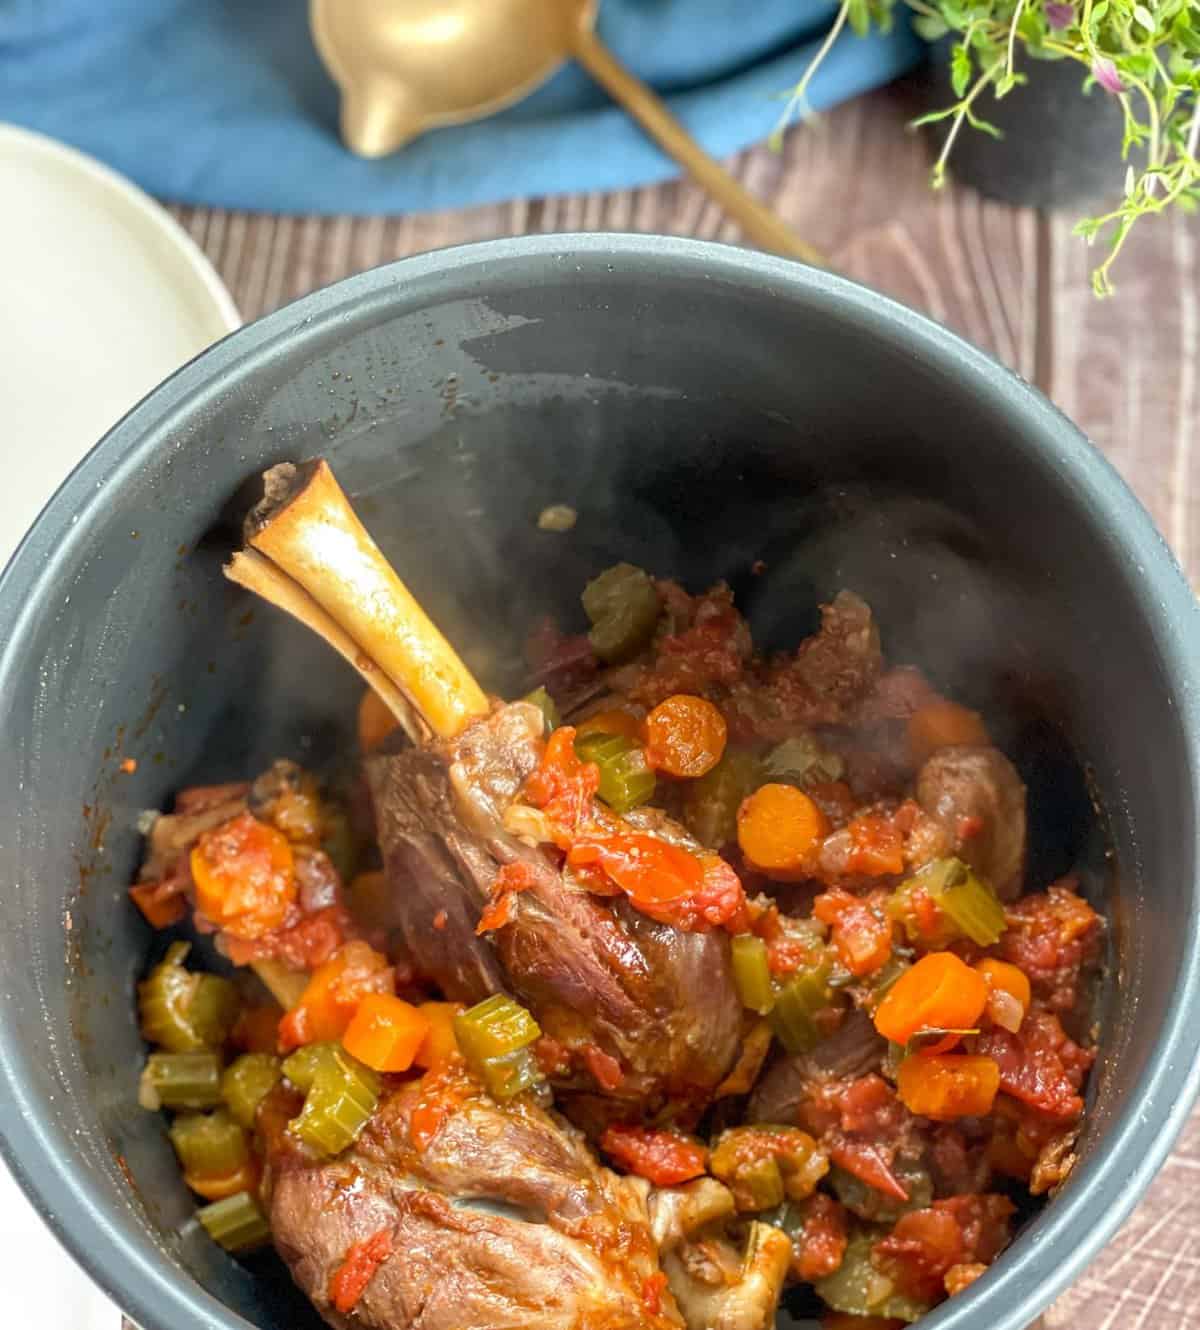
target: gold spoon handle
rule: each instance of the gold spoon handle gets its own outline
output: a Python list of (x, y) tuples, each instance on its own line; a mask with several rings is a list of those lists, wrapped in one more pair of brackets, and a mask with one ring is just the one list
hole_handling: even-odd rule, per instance
[(823, 257), (794, 233), (776, 214), (741, 186), (717, 161), (704, 150), (647, 86), (627, 71), (586, 25), (575, 30), (571, 43), (575, 57), (674, 159), (715, 199), (755, 245), (763, 249), (787, 255), (818, 266), (826, 266)]

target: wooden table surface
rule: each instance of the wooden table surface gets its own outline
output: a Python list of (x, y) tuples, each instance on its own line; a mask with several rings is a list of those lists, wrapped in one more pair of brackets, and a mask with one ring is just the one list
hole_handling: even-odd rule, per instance
[[(1037, 384), (1103, 449), (1140, 496), (1196, 586), (1200, 584), (1200, 230), (1197, 219), (1159, 219), (1135, 234), (1117, 271), (1118, 295), (1105, 303), (1094, 300), (1087, 280), (1092, 255), (1071, 233), (1072, 215), (1042, 215), (989, 202), (966, 190), (928, 191), (925, 148), (904, 126), (912, 111), (912, 92), (901, 85), (860, 99), (789, 135), (781, 153), (755, 148), (730, 162), (735, 174), (829, 256), (834, 268), (930, 313)], [(738, 234), (691, 184), (672, 183), (657, 188), (513, 202), (458, 212), (382, 218), (272, 216), (179, 207), (171, 209), (213, 261), (247, 321), (320, 285), (394, 258), (465, 241), (522, 233), (594, 230), (661, 232), (737, 241)], [(1089, 1272), (1046, 1313), (1045, 1330), (1179, 1330), (1200, 1325), (1200, 1120), (1197, 1114), (1147, 1197)]]

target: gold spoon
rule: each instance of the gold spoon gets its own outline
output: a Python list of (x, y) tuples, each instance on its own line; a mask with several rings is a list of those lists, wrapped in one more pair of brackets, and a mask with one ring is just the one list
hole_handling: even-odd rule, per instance
[(593, 33), (598, 0), (311, 0), (311, 25), (318, 51), (342, 92), (341, 134), (352, 151), (370, 158), (389, 154), (428, 129), (484, 118), (524, 98), (544, 82), (569, 58), (576, 58), (672, 157), (676, 158), (758, 247), (822, 265), (822, 257), (767, 207), (748, 192), (698, 144), (653, 92), (621, 66)]

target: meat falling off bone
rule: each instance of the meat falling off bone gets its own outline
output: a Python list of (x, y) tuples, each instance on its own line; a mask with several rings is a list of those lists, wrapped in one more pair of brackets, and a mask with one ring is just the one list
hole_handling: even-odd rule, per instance
[[(400, 721), (413, 744), (374, 755), (366, 764), (397, 926), (419, 970), (437, 982), (449, 999), (473, 1003), (496, 991), (509, 990), (531, 1009), (543, 1031), (570, 1050), (597, 1050), (621, 1067), (620, 1085), (596, 1086), (585, 1071), (558, 1089), (583, 1100), (616, 1098), (625, 1117), (655, 1106), (666, 1097), (703, 1101), (725, 1075), (737, 1053), (741, 1010), (732, 979), (728, 936), (722, 931), (686, 933), (641, 914), (628, 905), (572, 889), (547, 854), (507, 831), (503, 816), (539, 759), (543, 742), (541, 714), (528, 703), (491, 703), (453, 649), (417, 604), (359, 521), (325, 461), (274, 467), (264, 475), (264, 498), (246, 520), (247, 550), (232, 560), (226, 574), (304, 622), (349, 660)], [(497, 932), (480, 938), (474, 932), (501, 864), (526, 864), (530, 886), (515, 899), (512, 920)], [(691, 840), (683, 829), (665, 819), (651, 830), (667, 838)], [(279, 977), (262, 975), (273, 988)]]
[[(234, 1255), (271, 1240), (299, 1286), (334, 1330), (433, 1330), (485, 1326), (529, 1330), (768, 1330), (786, 1286), (807, 1287), (838, 1317), (910, 1321), (979, 1277), (1012, 1237), (1016, 1185), (1037, 1196), (1060, 1185), (1072, 1168), (1092, 1047), (1078, 1043), (1104, 925), (1068, 876), (1026, 895), (1026, 787), (979, 714), (940, 694), (915, 665), (888, 665), (869, 605), (848, 588), (821, 606), (821, 626), (791, 653), (761, 654), (725, 583), (698, 594), (623, 562), (591, 579), (580, 600), (593, 628), (584, 639), (545, 623), (531, 633), (529, 657), (544, 687), (515, 703), (487, 696), (381, 555), (323, 462), (272, 468), (227, 575), (318, 633), (371, 687), (357, 718), (363, 771), (348, 805), (323, 795), (316, 776), (281, 758), (254, 779), (178, 790), (172, 811), (142, 823), (148, 853), (129, 895), (156, 930), (190, 924), (236, 967), (252, 964), (285, 1013), (238, 980), (187, 968), (188, 941), (176, 939), (138, 988), (140, 1027), (152, 1046), (138, 1084), (142, 1106), (171, 1113), (169, 1135), (208, 1236)], [(369, 838), (381, 857), (357, 865), (355, 847)]]
[[(326, 463), (276, 467), (265, 476), (266, 496), (247, 521), (247, 549), (234, 556), (226, 574), (322, 635), (378, 693), (412, 743), (371, 757), (366, 766), (398, 924), (416, 964), (452, 998), (473, 1002), (501, 989), (518, 993), (551, 1038), (608, 1053), (624, 1070), (620, 1086), (606, 1088), (624, 1118), (672, 1095), (702, 1102), (730, 1068), (739, 1040), (740, 1016), (725, 933), (683, 933), (618, 904), (568, 888), (548, 856), (505, 831), (503, 815), (539, 759), (542, 715), (528, 703), (492, 704), (401, 583), (353, 513)], [(385, 1255), (353, 1320), (385, 1330), (415, 1323), (434, 1325), (663, 1327), (722, 1323), (753, 1328), (768, 1323), (780, 1291), (787, 1260), (751, 1232), (744, 1254), (728, 1243), (730, 1259), (746, 1271), (684, 1320), (662, 1279), (658, 1244), (649, 1227), (646, 1183), (598, 1167), (580, 1134), (552, 1112), (527, 1103), (494, 1104), (470, 1084), (428, 1086), (427, 1079), (390, 1093), (354, 1148), (331, 1163), (306, 1156), (289, 1134), (266, 1132), (274, 1241), (299, 1283), (333, 1325), (345, 1324), (332, 1293), (332, 1265), (353, 1244), (373, 1241)], [(532, 882), (494, 943), (474, 930), (500, 864), (528, 864)], [(442, 1125), (424, 1148), (413, 1146), (412, 1117), (432, 1108)], [(297, 977), (259, 961), (259, 976), (284, 1000)], [(587, 1081), (558, 1087), (594, 1110), (602, 1088)], [(690, 841), (686, 831), (658, 815), (648, 831)], [(689, 1239), (682, 1231), (671, 1238), (672, 1262)], [(684, 1271), (671, 1269), (674, 1289), (690, 1287)], [(451, 1267), (458, 1281), (433, 1278)]]

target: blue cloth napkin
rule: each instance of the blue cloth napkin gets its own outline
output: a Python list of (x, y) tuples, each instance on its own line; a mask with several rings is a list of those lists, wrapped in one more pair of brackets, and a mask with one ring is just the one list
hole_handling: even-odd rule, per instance
[[(383, 161), (360, 161), (343, 148), (337, 133), (338, 94), (311, 45), (305, 0), (0, 0), (0, 118), (47, 133), (107, 161), (157, 196), (203, 205), (315, 213), (390, 213), (459, 207), (527, 195), (627, 187), (664, 180), (679, 171), (578, 67), (569, 64), (528, 100), (484, 122), (432, 132)], [(676, 114), (710, 151), (722, 156), (768, 135), (836, 11), (822, 0), (602, 0), (598, 31), (620, 60), (664, 95)], [(820, 110), (889, 80), (916, 63), (920, 45), (902, 23), (889, 36), (841, 37), (811, 86), (809, 103)]]

